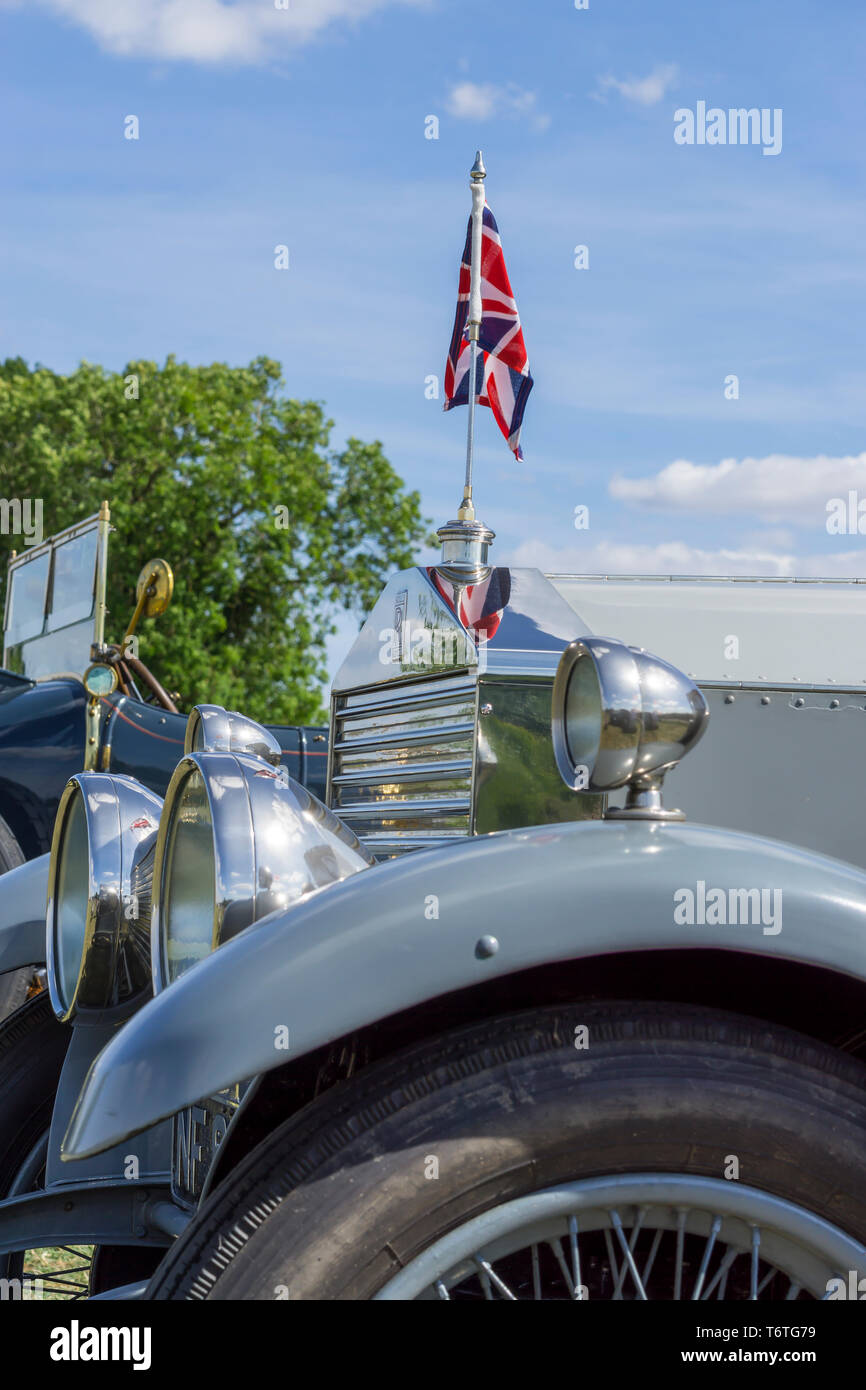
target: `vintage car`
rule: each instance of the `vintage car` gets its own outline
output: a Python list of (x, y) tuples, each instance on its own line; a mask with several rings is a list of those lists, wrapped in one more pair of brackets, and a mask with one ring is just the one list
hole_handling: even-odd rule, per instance
[(466, 520), (442, 527), (442, 562), (401, 573), (387, 585), (333, 684), (327, 808), (268, 762), (261, 734), (233, 747), (218, 713), (194, 713), (160, 813), (133, 777), (86, 771), (67, 784), (53, 834), (47, 926), (50, 996), (34, 999), (0, 1030), (0, 1249), (8, 1277), (26, 1278), (43, 1246), (85, 1247), (80, 1290), (98, 1296), (168, 1299), (691, 1299), (781, 1301), (825, 1299), (866, 1279), (866, 851), (859, 825), (859, 743), (866, 684), (857, 632), (866, 616), (866, 586), (850, 583), (556, 576), (489, 565), (490, 530)]
[[(0, 873), (47, 853), (60, 798), (68, 779), (75, 771), (96, 769), (133, 776), (161, 797), (183, 747), (186, 716), (179, 713), (175, 701), (138, 654), (138, 626), (142, 618), (160, 616), (172, 598), (173, 574), (166, 560), (148, 560), (139, 577), (134, 608), (121, 641), (106, 643), (106, 596), (111, 525), (107, 502), (98, 513), (12, 558), (8, 567), (4, 620), (3, 665), (0, 669)], [(327, 729), (271, 726), (284, 752), (283, 762), (291, 776), (322, 794), (325, 785)], [(0, 956), (0, 1018), (17, 1006), (34, 987), (34, 969), (45, 964), (40, 925), (39, 954), (18, 962)]]

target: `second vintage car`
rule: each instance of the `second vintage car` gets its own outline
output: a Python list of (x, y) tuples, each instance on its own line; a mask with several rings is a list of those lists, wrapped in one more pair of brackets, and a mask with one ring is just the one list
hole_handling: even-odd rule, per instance
[[(106, 641), (106, 598), (111, 527), (108, 503), (98, 513), (13, 557), (8, 566), (0, 689), (0, 874), (27, 861), (35, 861), (30, 877), (44, 890), (48, 851), (60, 797), (70, 775), (84, 769), (131, 775), (162, 797), (183, 746), (186, 719), (172, 696), (138, 654), (139, 624), (162, 615), (172, 598), (174, 583), (171, 567), (161, 558), (150, 559), (142, 568), (128, 621), (115, 642)], [(8, 886), (0, 898), (0, 1018), (40, 987), (38, 972), (44, 965), (40, 908), (36, 930), (38, 949), (22, 931), (3, 932), (15, 901)], [(327, 754), (327, 728), (272, 725), (288, 774), (323, 795)]]

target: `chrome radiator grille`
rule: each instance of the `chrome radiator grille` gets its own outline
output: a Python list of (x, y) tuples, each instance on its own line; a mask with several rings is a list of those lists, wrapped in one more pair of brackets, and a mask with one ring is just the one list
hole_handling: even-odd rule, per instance
[(384, 859), (407, 850), (437, 846), (470, 833), (477, 691), (477, 682), (468, 672), (444, 678), (361, 690), (335, 697), (332, 713), (332, 751), (328, 798), (330, 807), (344, 819), (372, 853)]

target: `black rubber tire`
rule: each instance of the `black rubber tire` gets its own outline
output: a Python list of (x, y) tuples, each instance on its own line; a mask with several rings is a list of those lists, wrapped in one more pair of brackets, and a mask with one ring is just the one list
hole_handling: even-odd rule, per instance
[(71, 1028), (59, 1023), (53, 1013), (47, 995), (39, 995), (28, 1002), (13, 1016), (0, 1023), (0, 1197), (4, 1197), (31, 1150), (50, 1125), (57, 1087), (71, 1034)]
[[(22, 969), (6, 972), (0, 976), (0, 1021), (19, 1008), (26, 1000), (29, 989), (34, 977), (34, 967), (26, 967)], [(0, 815), (0, 875), (24, 863), (25, 856), (16, 838), (5, 820)]]
[[(302, 1110), (265, 1139), (218, 1188), (162, 1263), (148, 1289), (149, 1299), (273, 1300), (288, 1288), (291, 1299), (369, 1299), (406, 1263), (448, 1231), (501, 1202), (566, 1181), (607, 1174), (646, 1171), (723, 1176), (727, 1154), (739, 1156), (741, 1181), (798, 1203), (866, 1243), (866, 1193), (861, 1177), (866, 1138), (866, 1066), (789, 1030), (722, 1013), (657, 1003), (588, 1003), (501, 1017), (450, 1033), (366, 1069)], [(578, 1024), (589, 1028), (589, 1047), (579, 1051), (573, 1044)], [(425, 1158), (439, 1156), (438, 1181), (425, 1180)]]

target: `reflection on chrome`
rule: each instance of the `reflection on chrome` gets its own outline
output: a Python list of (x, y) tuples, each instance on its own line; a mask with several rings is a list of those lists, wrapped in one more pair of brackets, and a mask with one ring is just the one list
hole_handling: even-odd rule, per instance
[(373, 865), (375, 861), (346, 826), (303, 786), (249, 754), (213, 752), (188, 754), (180, 761), (169, 785), (156, 848), (153, 934), (152, 939), (154, 987), (158, 992), (231, 937), (278, 908), (285, 908), (318, 890)]
[(557, 766), (564, 781), (575, 791), (607, 792), (626, 785), (629, 789), (625, 807), (607, 811), (608, 817), (667, 819), (683, 819), (682, 812), (664, 811), (661, 802), (661, 785), (665, 774), (698, 742), (708, 724), (709, 712), (704, 696), (692, 680), (676, 668), (644, 651), (607, 638), (588, 637), (572, 642), (563, 653), (555, 677), (552, 701), (552, 735)]

